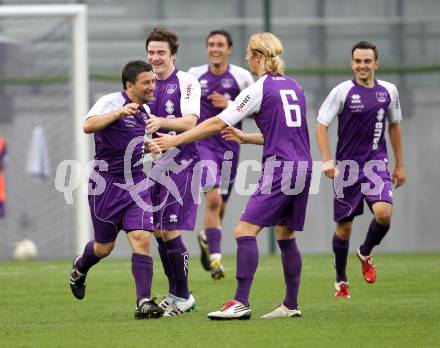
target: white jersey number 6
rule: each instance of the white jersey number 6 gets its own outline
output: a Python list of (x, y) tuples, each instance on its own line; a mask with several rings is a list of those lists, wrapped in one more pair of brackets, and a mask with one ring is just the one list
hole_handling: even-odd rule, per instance
[[(301, 127), (301, 112), (299, 104), (289, 104), (287, 97), (288, 95), (292, 98), (294, 102), (298, 100), (297, 96), (294, 90), (279, 90), (284, 110), (285, 117), (286, 119), (286, 123), (288, 127)], [(293, 111), (294, 115), (291, 115)]]

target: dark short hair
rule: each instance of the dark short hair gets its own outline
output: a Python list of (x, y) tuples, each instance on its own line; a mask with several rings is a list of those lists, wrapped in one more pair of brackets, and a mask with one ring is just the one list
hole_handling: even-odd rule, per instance
[(143, 72), (151, 72), (152, 70), (152, 66), (146, 62), (145, 62), (141, 60), (134, 60), (136, 61), (131, 61), (127, 63), (124, 67), (122, 71), (122, 81), (124, 91), (126, 88), (126, 83), (129, 82), (133, 84), (135, 84), (137, 80), (138, 75), (142, 73)]
[(233, 45), (233, 41), (231, 36), (230, 33), (225, 30), (221, 29), (223, 30), (217, 30), (211, 31), (208, 35), (206, 39), (206, 46), (208, 43), (209, 38), (210, 38), (215, 35), (221, 35), (225, 37), (227, 41), (228, 45), (228, 47), (232, 47)]
[(178, 54), (177, 53), (179, 46), (178, 38), (177, 34), (171, 31), (164, 27), (155, 27), (151, 33), (148, 36), (146, 40), (146, 49), (148, 53), (148, 46), (151, 41), (160, 41), (167, 42), (169, 45), (170, 51), (172, 55)]
[(352, 48), (352, 49), (351, 53), (353, 58), (353, 54), (356, 49), (372, 49), (374, 52), (376, 61), (378, 58), (378, 51), (376, 45), (367, 41), (359, 41), (361, 42), (357, 42)]

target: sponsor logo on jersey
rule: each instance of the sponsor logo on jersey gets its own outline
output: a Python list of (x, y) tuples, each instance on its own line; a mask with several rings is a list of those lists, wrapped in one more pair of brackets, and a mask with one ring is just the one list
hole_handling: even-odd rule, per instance
[(166, 91), (166, 93), (170, 95), (174, 93), (177, 89), (177, 84), (167, 84)]
[[(127, 116), (123, 118), (125, 126), (127, 127), (134, 128), (136, 125), (136, 121), (133, 116), (130, 115), (129, 116)], [(128, 117), (130, 116), (131, 116), (132, 117)]]
[(188, 100), (190, 99), (193, 87), (191, 83), (190, 83), (186, 86), (185, 93), (185, 99)]
[(362, 103), (361, 98), (359, 94), (354, 94), (351, 96), (351, 100), (352, 104), (360, 104)]
[(202, 79), (198, 82), (200, 82), (201, 88), (208, 88), (208, 80), (206, 79)]
[(198, 82), (200, 82), (201, 88), (201, 93), (202, 95), (206, 95), (208, 92), (208, 80), (206, 79), (202, 79)]
[(166, 104), (165, 102), (166, 112), (169, 114), (173, 114), (174, 110), (174, 105), (172, 101), (171, 100), (167, 100)]
[(380, 108), (377, 113), (376, 118), (377, 118), (377, 122), (375, 123), (375, 127), (373, 140), (373, 144), (372, 148), (373, 150), (377, 150), (378, 149), (378, 145), (383, 132), (383, 122), (385, 112), (383, 108)]
[(387, 93), (385, 92), (376, 92), (376, 97), (377, 101), (383, 103), (387, 101), (388, 97)]
[(243, 109), (250, 100), (251, 99), (250, 95), (247, 95), (243, 100), (236, 108), (236, 109), (238, 112), (242, 112), (243, 110)]
[(223, 88), (227, 88), (228, 89), (232, 87), (233, 85), (233, 79), (231, 78), (225, 78), (221, 79), (221, 84)]
[(349, 105), (350, 111), (354, 113), (359, 112), (360, 112), (364, 109), (364, 105), (362, 103), (361, 96), (358, 94), (354, 94), (352, 95), (351, 96), (351, 104)]

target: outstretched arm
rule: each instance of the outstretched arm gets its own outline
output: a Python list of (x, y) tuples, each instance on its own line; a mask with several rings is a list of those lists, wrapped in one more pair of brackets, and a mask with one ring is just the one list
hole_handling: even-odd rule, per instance
[(182, 117), (174, 118), (170, 118), (158, 117), (154, 115), (150, 115), (146, 123), (147, 125), (147, 130), (149, 134), (156, 132), (160, 129), (166, 129), (172, 131), (183, 132), (192, 128), (196, 125), (197, 121), (197, 115), (189, 114)]
[(93, 133), (101, 130), (107, 127), (112, 123), (121, 118), (130, 115), (134, 115), (139, 112), (139, 105), (136, 103), (131, 103), (122, 107), (121, 109), (107, 113), (99, 115), (94, 115), (89, 117), (84, 121), (83, 126), (83, 131), (87, 134)]
[[(210, 118), (191, 129), (179, 134), (174, 136), (158, 133), (159, 137), (154, 139), (154, 144), (158, 146), (162, 150), (160, 151), (165, 151), (172, 147), (175, 147), (179, 145), (189, 143), (212, 136), (214, 134), (218, 133), (228, 125), (220, 118), (217, 116)], [(155, 154), (155, 150), (150, 146), (150, 150)]]
[(395, 165), (392, 174), (392, 181), (396, 188), (401, 186), (406, 182), (406, 178), (403, 161), (402, 131), (401, 128), (400, 123), (390, 123), (388, 128), (390, 141), (392, 147), (395, 161)]
[(227, 141), (234, 141), (240, 144), (248, 144), (263, 145), (264, 143), (264, 138), (262, 133), (246, 133), (234, 127), (228, 127), (224, 129), (223, 129), (221, 133), (222, 134), (222, 138)]

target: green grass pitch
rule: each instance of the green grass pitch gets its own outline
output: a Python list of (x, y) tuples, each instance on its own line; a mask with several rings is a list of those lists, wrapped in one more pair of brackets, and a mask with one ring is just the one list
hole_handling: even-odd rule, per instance
[[(269, 347), (440, 347), (440, 253), (380, 254), (375, 257), (379, 279), (372, 285), (365, 283), (362, 278), (359, 264), (354, 255), (350, 255), (348, 268), (352, 298), (348, 300), (335, 299), (333, 290), (334, 274), (331, 255), (304, 255), (300, 302), (303, 318), (288, 318), (268, 321), (259, 318), (282, 301), (284, 294), (284, 283), (279, 257), (261, 257), (250, 299), (253, 312), (251, 321), (220, 322), (207, 320), (206, 315), (209, 311), (217, 310), (222, 303), (233, 296), (235, 285), (235, 259), (231, 257), (225, 259), (227, 278), (215, 283), (194, 256), (190, 270), (190, 285), (198, 305), (197, 310), (181, 317), (134, 321), (134, 289), (129, 260), (106, 259), (88, 273), (86, 298), (82, 301), (74, 299), (68, 286), (70, 261), (0, 262), (0, 347), (192, 347)], [(155, 259), (153, 294), (165, 293), (166, 283), (159, 259)]]

